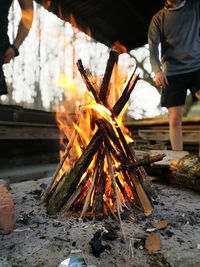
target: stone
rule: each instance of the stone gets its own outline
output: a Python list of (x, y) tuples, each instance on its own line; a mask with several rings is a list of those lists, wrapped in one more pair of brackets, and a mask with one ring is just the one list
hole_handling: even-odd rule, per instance
[(9, 190), (7, 184), (1, 183), (0, 186), (0, 234), (7, 234), (11, 233), (14, 227), (15, 214), (14, 209), (14, 205), (12, 195)]
[(8, 190), (9, 188), (9, 186), (8, 181), (4, 180), (5, 179), (0, 179), (0, 187), (3, 186), (7, 188)]

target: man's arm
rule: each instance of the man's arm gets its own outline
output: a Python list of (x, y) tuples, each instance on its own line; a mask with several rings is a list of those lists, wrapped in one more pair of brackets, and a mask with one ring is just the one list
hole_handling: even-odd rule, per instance
[(155, 16), (154, 16), (151, 21), (148, 32), (148, 40), (150, 56), (150, 61), (152, 69), (155, 75), (155, 80), (156, 86), (161, 87), (161, 86), (165, 87), (168, 83), (167, 79), (165, 75), (162, 70), (159, 53), (159, 45), (161, 42), (161, 35), (159, 23), (158, 18)]
[(159, 45), (161, 41), (158, 19), (154, 16), (151, 21), (148, 32), (148, 40), (150, 56), (150, 61), (152, 69), (153, 72), (155, 73), (161, 70), (161, 64), (159, 54)]
[(27, 36), (31, 28), (33, 20), (33, 0), (18, 0), (21, 10), (21, 19), (19, 23), (17, 34), (15, 39), (13, 43), (14, 48), (12, 46), (7, 49), (4, 56), (4, 64), (9, 63), (11, 59), (13, 59), (16, 55), (16, 53), (19, 48)]

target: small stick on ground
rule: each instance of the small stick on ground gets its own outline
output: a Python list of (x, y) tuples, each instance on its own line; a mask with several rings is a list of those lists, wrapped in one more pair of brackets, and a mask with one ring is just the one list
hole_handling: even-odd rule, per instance
[(133, 259), (134, 257), (133, 258), (134, 254), (134, 253), (132, 245), (132, 241), (130, 238), (129, 247), (129, 259)]

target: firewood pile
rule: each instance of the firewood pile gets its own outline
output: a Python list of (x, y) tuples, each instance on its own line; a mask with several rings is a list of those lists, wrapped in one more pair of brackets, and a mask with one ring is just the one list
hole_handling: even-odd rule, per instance
[[(152, 215), (153, 209), (150, 193), (151, 189), (149, 179), (143, 167), (144, 163), (160, 160), (162, 158), (151, 158), (144, 160), (137, 160), (134, 150), (130, 150), (128, 143), (117, 121), (117, 118), (128, 101), (138, 79), (135, 67), (132, 74), (125, 84), (121, 95), (113, 106), (111, 107), (108, 100), (110, 93), (110, 81), (113, 70), (118, 60), (118, 51), (111, 50), (107, 64), (105, 73), (100, 87), (90, 72), (84, 68), (81, 60), (78, 60), (77, 64), (79, 71), (92, 99), (92, 103), (89, 107), (90, 113), (90, 127), (93, 135), (87, 143), (79, 132), (77, 126), (74, 128), (59, 165), (50, 183), (43, 194), (42, 199), (47, 205), (47, 213), (54, 214), (58, 212), (73, 214), (77, 214), (81, 218), (84, 216), (100, 216), (105, 217), (110, 216), (117, 220), (121, 224), (121, 215), (125, 208), (130, 210), (137, 209), (143, 211), (146, 216)], [(81, 154), (79, 157), (74, 151), (75, 143), (81, 150)], [(84, 122), (84, 114), (81, 114), (77, 123), (80, 128), (81, 121)], [(122, 226), (121, 228), (122, 236), (124, 236)]]

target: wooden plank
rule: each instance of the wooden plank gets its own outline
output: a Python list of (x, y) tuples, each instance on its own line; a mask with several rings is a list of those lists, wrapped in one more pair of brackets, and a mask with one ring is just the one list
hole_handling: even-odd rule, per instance
[(0, 105), (0, 121), (8, 121), (19, 122), (38, 123), (46, 123), (50, 124), (55, 125), (56, 121), (55, 116), (55, 112), (50, 112), (39, 110), (30, 109), (21, 107), (22, 106), (8, 105), (2, 104), (4, 105)]
[[(138, 132), (139, 136), (145, 140), (152, 141), (168, 141), (169, 139), (169, 130), (139, 130)], [(200, 130), (183, 130), (183, 142), (194, 143), (200, 143)]]
[(60, 135), (59, 130), (56, 125), (40, 124), (18, 122), (2, 122), (1, 120), (0, 125), (0, 139), (3, 140), (31, 140), (29, 139), (46, 140), (59, 139)]
[[(127, 127), (137, 126), (141, 127), (142, 126), (149, 126), (147, 127), (154, 126), (159, 126), (164, 125), (168, 126), (169, 122), (169, 120), (168, 118), (164, 118), (160, 117), (161, 118), (144, 119), (140, 120), (132, 120), (134, 119), (129, 120), (125, 120), (124, 123)], [(183, 126), (186, 125), (190, 124), (195, 125), (195, 124), (200, 125), (200, 116), (196, 116), (198, 117), (184, 117), (183, 120)]]

